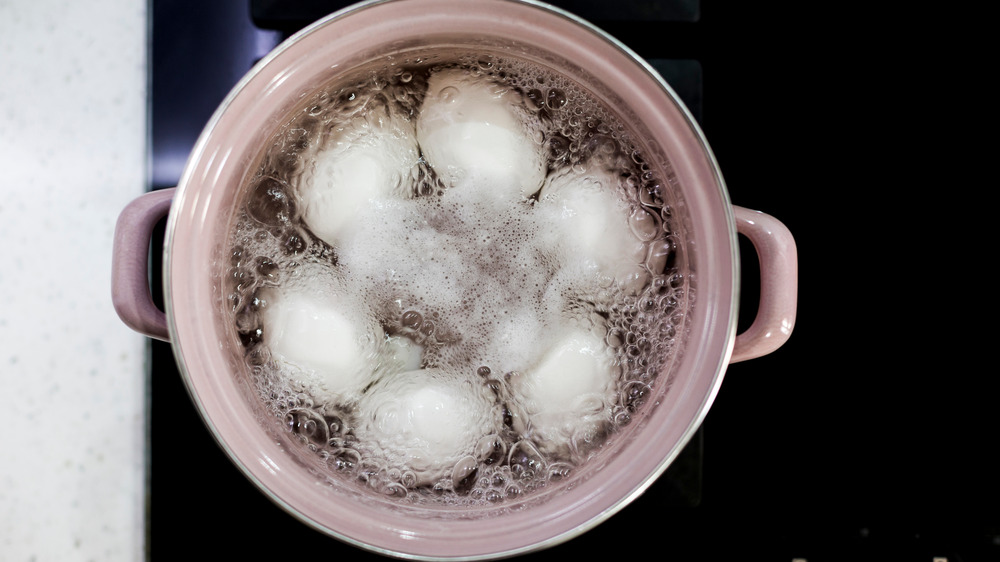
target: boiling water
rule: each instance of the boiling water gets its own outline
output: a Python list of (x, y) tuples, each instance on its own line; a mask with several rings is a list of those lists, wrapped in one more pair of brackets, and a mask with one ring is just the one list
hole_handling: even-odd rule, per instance
[(418, 503), (489, 504), (527, 495), (569, 475), (615, 437), (649, 395), (675, 348), (689, 292), (668, 195), (633, 135), (611, 112), (566, 78), (524, 62), (503, 57), (438, 53), (373, 67), (327, 87), (302, 107), (280, 131), (251, 180), (232, 238), (227, 288), (234, 323), (260, 395), (277, 418), (336, 473), (376, 492)]

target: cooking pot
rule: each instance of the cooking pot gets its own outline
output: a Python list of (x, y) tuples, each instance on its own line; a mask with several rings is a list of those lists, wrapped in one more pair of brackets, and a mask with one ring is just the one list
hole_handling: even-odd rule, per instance
[[(786, 341), (793, 328), (796, 298), (796, 249), (790, 232), (771, 216), (731, 205), (718, 167), (704, 136), (676, 95), (656, 72), (616, 40), (569, 13), (536, 2), (501, 0), (392, 0), (361, 3), (330, 15), (287, 40), (260, 62), (235, 87), (210, 120), (196, 144), (177, 188), (146, 193), (122, 210), (114, 237), (113, 301), (124, 323), (149, 337), (169, 341), (188, 390), (209, 430), (239, 469), (268, 497), (307, 525), (353, 545), (387, 555), (419, 559), (482, 559), (526, 553), (566, 541), (607, 519), (640, 494), (668, 467), (703, 421), (729, 364), (771, 353)], [(304, 100), (331, 79), (373, 60), (400, 58), (443, 43), (525, 58), (570, 77), (637, 128), (646, 147), (670, 168), (659, 169), (672, 191), (675, 224), (682, 232), (685, 276), (692, 280), (681, 345), (632, 418), (590, 461), (544, 493), (493, 506), (452, 508), (408, 504), (366, 493), (338, 478), (260, 403), (225, 305), (226, 246), (244, 189), (266, 146)], [(761, 274), (759, 307), (750, 329), (736, 335), (739, 289), (738, 233), (749, 238), (757, 251)], [(150, 295), (147, 265), (152, 228), (168, 214), (164, 256), (164, 310), (157, 309)]]

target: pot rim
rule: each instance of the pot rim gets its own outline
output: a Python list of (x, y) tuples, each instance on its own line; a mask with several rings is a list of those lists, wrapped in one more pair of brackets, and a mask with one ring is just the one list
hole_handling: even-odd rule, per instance
[[(482, 4), (524, 6), (564, 20), (585, 30), (618, 51), (621, 55), (643, 70), (645, 79), (654, 82), (670, 101), (706, 164), (717, 190), (704, 196), (717, 199), (715, 205), (726, 230), (726, 236), (705, 245), (728, 245), (728, 279), (718, 282), (730, 286), (727, 303), (715, 303), (719, 317), (707, 319), (704, 331), (713, 331), (722, 348), (708, 354), (699, 344), (698, 354), (711, 356), (693, 361), (705, 371), (699, 377), (707, 381), (691, 399), (697, 400), (696, 413), (678, 434), (674, 445), (631, 490), (583, 522), (543, 540), (497, 552), (449, 555), (409, 552), (378, 545), (332, 529), (303, 512), (300, 506), (292, 505), (271, 487), (271, 478), (284, 469), (259, 458), (247, 459), (231, 445), (232, 436), (220, 427), (215, 411), (205, 403), (204, 392), (188, 364), (188, 357), (204, 355), (216, 342), (199, 341), (179, 326), (175, 278), (178, 274), (178, 260), (175, 250), (185, 224), (204, 211), (211, 194), (197, 188), (211, 169), (204, 161), (228, 156), (210, 148), (215, 139), (215, 132), (252, 85), (267, 79), (283, 81), (282, 72), (267, 74), (297, 47), (333, 24), (380, 6), (398, 4), (400, 0), (369, 0), (337, 11), (296, 33), (257, 63), (234, 87), (216, 110), (196, 142), (182, 176), (168, 221), (164, 249), (164, 300), (173, 351), (187, 391), (213, 437), (236, 467), (277, 505), (310, 527), (355, 546), (384, 555), (412, 559), (433, 559), (476, 560), (517, 555), (550, 547), (576, 537), (605, 521), (644, 492), (671, 464), (702, 423), (719, 389), (733, 349), (739, 298), (739, 263), (735, 218), (719, 167), (701, 129), (671, 87), (651, 66), (618, 40), (578, 16), (536, 0), (481, 0)], [(444, 5), (452, 0), (415, 0), (429, 5)]]

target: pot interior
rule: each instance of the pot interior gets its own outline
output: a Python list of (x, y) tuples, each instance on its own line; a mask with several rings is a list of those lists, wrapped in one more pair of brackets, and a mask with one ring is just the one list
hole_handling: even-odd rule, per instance
[[(716, 392), (732, 345), (737, 279), (735, 232), (727, 196), (710, 150), (685, 109), (659, 77), (614, 41), (568, 14), (527, 3), (490, 1), (471, 14), (447, 0), (411, 0), (358, 5), (302, 31), (266, 58), (235, 88), (206, 128), (184, 173), (168, 226), (166, 297), (175, 353), (192, 397), (211, 431), (235, 463), (265, 493), (309, 526), (363, 548), (406, 557), (482, 558), (529, 551), (565, 540), (604, 520), (645, 489), (677, 455), (702, 420)], [(303, 193), (324, 155), (371, 137), (350, 135), (352, 121), (361, 118), (363, 130), (385, 133), (384, 122), (399, 123), (418, 138), (419, 121), (443, 73), (451, 72), (509, 92), (533, 127), (526, 137), (542, 155), (544, 180), (516, 201), (532, 214), (555, 199), (554, 176), (609, 170), (625, 221), (637, 216), (642, 259), (630, 285), (617, 277), (588, 286), (585, 316), (600, 324), (617, 374), (609, 400), (598, 407), (607, 416), (559, 446), (551, 446), (536, 418), (518, 401), (517, 378), (528, 376), (532, 366), (495, 368), (489, 377), (466, 369), (464, 384), (493, 385), (492, 411), (502, 443), (494, 453), (471, 451), (476, 463), (461, 473), (452, 463), (413, 471), (404, 463), (370, 463), (360, 437), (365, 399), (405, 369), (382, 373), (356, 392), (334, 397), (313, 393), (307, 376), (293, 368), (290, 378), (268, 341), (265, 308), (274, 305), (283, 284), (312, 268), (343, 280), (353, 252), (309, 222)], [(439, 210), (468, 182), (431, 163), (433, 150), (424, 145), (400, 182), (393, 205), (408, 208), (427, 225), (456, 218)], [(418, 371), (450, 364), (448, 351), (431, 361), (430, 352), (457, 338), (440, 327), (430, 336), (404, 320), (412, 308), (384, 295), (392, 280), (377, 278), (362, 289), (377, 296), (374, 343), (400, 339), (422, 350)], [(542, 328), (538, 338), (558, 342), (558, 331)], [(623, 322), (643, 325), (641, 330), (614, 331)], [(418, 245), (403, 253), (420, 254)]]

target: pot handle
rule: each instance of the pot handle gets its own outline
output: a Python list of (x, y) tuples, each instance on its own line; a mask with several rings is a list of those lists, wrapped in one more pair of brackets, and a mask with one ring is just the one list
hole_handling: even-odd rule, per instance
[(153, 301), (149, 284), (149, 268), (150, 242), (154, 228), (158, 221), (168, 214), (176, 188), (170, 188), (148, 192), (129, 203), (119, 215), (114, 234), (112, 264), (112, 298), (115, 309), (122, 321), (134, 330), (154, 339), (169, 341), (169, 331), (165, 313), (157, 307)]
[(761, 290), (757, 315), (750, 327), (736, 337), (730, 362), (734, 363), (762, 356), (772, 352), (785, 343), (790, 336), (795, 322), (797, 299), (797, 254), (795, 242), (789, 230), (775, 218), (761, 212), (734, 206), (737, 232), (745, 236), (752, 242), (760, 262)]

